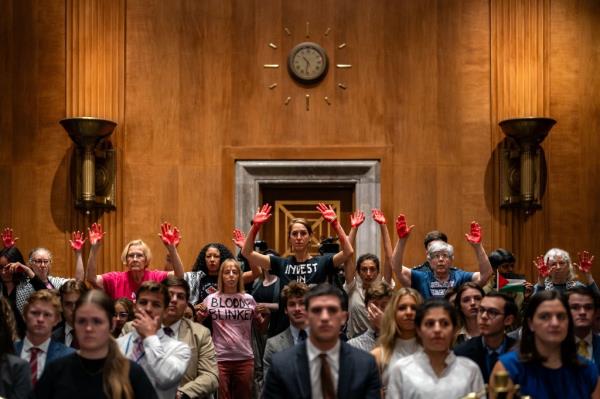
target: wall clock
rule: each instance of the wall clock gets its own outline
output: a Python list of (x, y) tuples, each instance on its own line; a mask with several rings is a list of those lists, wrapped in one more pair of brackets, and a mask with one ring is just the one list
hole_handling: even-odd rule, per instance
[(328, 67), (328, 58), (325, 49), (316, 43), (312, 42), (301, 42), (290, 50), (288, 57), (288, 71), (293, 78), (302, 83), (315, 83), (323, 79), (327, 73)]

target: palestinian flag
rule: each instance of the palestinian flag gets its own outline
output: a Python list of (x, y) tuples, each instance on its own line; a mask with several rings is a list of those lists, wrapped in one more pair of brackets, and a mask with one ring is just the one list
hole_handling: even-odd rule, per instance
[(525, 285), (526, 279), (508, 279), (504, 277), (497, 271), (497, 291), (502, 292), (524, 292), (525, 288), (524, 283)]

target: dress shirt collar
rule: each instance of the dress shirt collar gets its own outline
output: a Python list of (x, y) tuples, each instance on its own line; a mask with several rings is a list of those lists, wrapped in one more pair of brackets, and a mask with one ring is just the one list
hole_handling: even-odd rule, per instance
[[(417, 362), (421, 364), (426, 370), (428, 370), (431, 375), (436, 376), (432, 366), (431, 367), (431, 362), (427, 354), (423, 349), (419, 349), (414, 355)], [(445, 361), (446, 366), (442, 374), (443, 376), (452, 364), (456, 361), (456, 356), (453, 351), (449, 351), (448, 355), (446, 356)]]
[(341, 346), (339, 338), (335, 345), (331, 349), (327, 351), (323, 351), (314, 346), (310, 340), (311, 339), (306, 340), (307, 349), (307, 353), (309, 362), (313, 361), (322, 353), (326, 353), (331, 366), (337, 368), (337, 365), (339, 365), (340, 350)]
[(65, 322), (64, 328), (65, 332), (65, 336), (69, 335), (74, 328), (67, 323)]
[(30, 348), (35, 347), (39, 348), (40, 349), (45, 353), (47, 354), (49, 347), (49, 346), (51, 339), (49, 338), (41, 344), (36, 346), (31, 343), (27, 337), (25, 337), (23, 341), (23, 347), (22, 351), (24, 352), (28, 352)]
[[(290, 332), (291, 332), (294, 343), (295, 344), (297, 344), (299, 341), (299, 332), (300, 330), (291, 324), (290, 325)], [(307, 332), (307, 341), (309, 336), (309, 334), (310, 336), (308, 327), (303, 330)]]
[(504, 336), (504, 338), (502, 342), (499, 347), (495, 348), (491, 348), (486, 345), (485, 341), (483, 336), (481, 336), (482, 343), (488, 354), (490, 355), (495, 352), (496, 353), (500, 355), (506, 352), (506, 344), (507, 346), (506, 336)]
[[(173, 332), (174, 335), (173, 338), (178, 339), (179, 335), (179, 333), (181, 322), (181, 318), (174, 323), (169, 326)], [(163, 328), (167, 326), (163, 325)]]
[[(583, 340), (589, 345), (587, 346), (591, 348), (593, 344), (593, 338), (591, 330), (586, 337), (583, 338)], [(577, 345), (582, 339), (577, 337), (575, 337), (577, 338), (576, 341)]]

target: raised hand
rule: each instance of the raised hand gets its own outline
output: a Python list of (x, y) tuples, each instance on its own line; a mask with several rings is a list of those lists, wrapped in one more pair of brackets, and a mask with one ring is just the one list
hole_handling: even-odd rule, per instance
[(258, 228), (263, 224), (270, 218), (272, 214), (271, 213), (272, 207), (267, 203), (268, 204), (264, 204), (261, 208), (259, 208), (254, 216), (252, 221), (254, 227), (255, 225), (257, 229)]
[(386, 220), (385, 216), (381, 210), (377, 209), (372, 209), (372, 217), (374, 221), (381, 225), (386, 224)]
[(72, 249), (77, 252), (77, 251), (81, 251), (86, 240), (84, 235), (82, 232), (78, 231), (74, 231), (72, 234), (72, 238), (69, 242)]
[(35, 274), (32, 269), (25, 265), (19, 262), (13, 262), (15, 263), (10, 263), (6, 266), (10, 268), (13, 274), (21, 272), (27, 275), (28, 278), (32, 278), (36, 275)]
[(336, 221), (337, 217), (336, 213), (332, 206), (330, 205), (326, 205), (323, 203), (319, 203), (316, 208), (322, 215), (323, 218), (329, 223), (333, 223)]
[(163, 222), (161, 225), (161, 233), (158, 234), (165, 246), (173, 245), (177, 247), (181, 239), (181, 235), (177, 227), (173, 226), (167, 222)]
[(482, 234), (480, 225), (475, 221), (472, 221), (471, 224), (470, 229), (470, 233), (466, 234), (465, 235), (467, 241), (472, 244), (477, 244), (481, 243), (482, 238)]
[(540, 256), (538, 256), (534, 262), (533, 262), (538, 271), (539, 275), (543, 278), (547, 278), (550, 272), (550, 271), (547, 265), (544, 260), (544, 258), (541, 254)]
[(8, 227), (6, 227), (2, 233), (0, 235), (1, 238), (3, 243), (4, 248), (9, 248), (13, 247), (18, 239), (19, 238), (15, 237), (12, 229)]
[(244, 245), (246, 238), (244, 234), (240, 229), (236, 228), (233, 231), (233, 236), (232, 240), (235, 245), (239, 248), (241, 249)]
[(396, 219), (396, 229), (398, 236), (400, 239), (408, 237), (411, 231), (414, 227), (414, 225), (408, 226), (407, 225), (406, 219), (404, 214), (400, 214)]
[(102, 226), (98, 223), (93, 223), (91, 227), (89, 228), (88, 229), (88, 235), (90, 242), (91, 245), (94, 246), (98, 245), (103, 238), (106, 233), (103, 230)]
[(591, 269), (592, 269), (592, 265), (594, 258), (593, 254), (592, 256), (588, 251), (584, 251), (580, 253), (578, 253), (579, 263), (577, 263), (577, 266), (580, 271), (584, 273), (590, 273)]
[(357, 228), (364, 222), (365, 218), (365, 216), (363, 212), (359, 210), (356, 210), (355, 212), (350, 215), (350, 220), (352, 229), (353, 228)]

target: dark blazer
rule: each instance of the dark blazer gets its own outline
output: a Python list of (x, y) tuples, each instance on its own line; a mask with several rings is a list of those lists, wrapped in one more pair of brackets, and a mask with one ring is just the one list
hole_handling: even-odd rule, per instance
[(592, 354), (592, 360), (600, 370), (600, 336), (593, 334), (592, 337), (592, 345), (593, 349)]
[(63, 321), (62, 320), (52, 332), (51, 339), (53, 340), (64, 344), (65, 342), (65, 322)]
[[(308, 357), (305, 341), (273, 355), (271, 366), (265, 380), (262, 398), (310, 399), (312, 395)], [(381, 381), (374, 357), (369, 353), (352, 347), (341, 341), (338, 387), (336, 397), (346, 399), (381, 399)]]
[[(52, 361), (63, 357), (75, 352), (75, 349), (68, 347), (61, 343), (53, 340), (51, 340), (48, 348), (48, 352), (46, 358), (45, 367)], [(15, 349), (16, 355), (20, 357), (23, 346), (23, 341), (17, 341), (15, 344)]]
[(12, 399), (24, 399), (28, 398), (32, 391), (32, 387), (29, 363), (12, 354), (6, 354), (4, 358), (0, 362), (0, 396)]
[[(484, 382), (487, 384), (489, 380), (491, 370), (488, 370), (488, 367), (486, 359), (487, 351), (483, 344), (482, 337), (478, 336), (470, 339), (460, 344), (454, 348), (455, 355), (467, 357), (475, 362), (479, 367), (483, 376)], [(507, 352), (511, 350), (515, 344), (516, 340), (505, 335), (506, 342), (505, 351)], [(492, 364), (490, 368), (494, 368)]]

